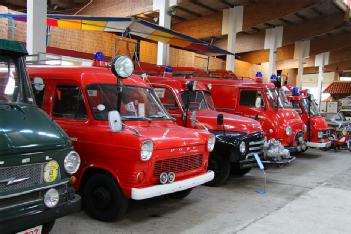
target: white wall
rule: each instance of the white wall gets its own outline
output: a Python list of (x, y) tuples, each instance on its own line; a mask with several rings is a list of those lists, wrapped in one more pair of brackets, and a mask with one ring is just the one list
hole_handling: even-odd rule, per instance
[[(302, 76), (302, 88), (304, 89), (308, 88), (310, 90), (314, 97), (318, 97), (318, 90), (317, 86), (318, 74), (306, 74)], [(324, 80), (322, 86), (323, 90), (327, 87), (328, 87), (330, 83), (332, 83), (337, 75), (335, 72), (327, 72), (329, 73), (324, 73)], [(329, 94), (322, 94), (322, 100), (324, 100), (329, 97)]]

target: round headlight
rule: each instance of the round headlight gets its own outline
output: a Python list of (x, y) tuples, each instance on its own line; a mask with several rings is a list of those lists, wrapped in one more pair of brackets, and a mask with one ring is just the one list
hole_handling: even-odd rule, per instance
[(77, 172), (79, 168), (80, 164), (80, 157), (78, 153), (74, 151), (70, 151), (66, 157), (65, 156), (64, 163), (64, 167), (67, 173), (69, 174), (73, 174)]
[(51, 188), (45, 193), (44, 198), (44, 203), (46, 207), (51, 208), (55, 207), (58, 204), (59, 200), (59, 195), (58, 191), (54, 188)]
[(131, 76), (134, 71), (134, 65), (132, 60), (127, 56), (118, 56), (112, 59), (112, 70), (115, 75), (123, 79), (124, 78)]
[(292, 129), (289, 125), (287, 128), (286, 126), (285, 132), (287, 136), (293, 135), (292, 134)]
[(243, 141), (242, 141), (239, 146), (239, 149), (240, 153), (244, 155), (246, 152), (246, 143)]
[(322, 131), (318, 131), (318, 138), (321, 139), (323, 138), (323, 132)]
[(212, 152), (214, 148), (215, 144), (215, 137), (214, 135), (210, 135), (208, 139), (207, 146), (207, 148), (208, 152)]
[(142, 161), (146, 161), (150, 159), (152, 155), (153, 151), (153, 144), (151, 140), (147, 140), (142, 143), (141, 150), (140, 158)]

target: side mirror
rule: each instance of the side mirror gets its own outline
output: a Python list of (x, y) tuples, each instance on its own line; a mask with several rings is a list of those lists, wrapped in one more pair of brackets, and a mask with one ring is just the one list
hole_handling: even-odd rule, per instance
[(223, 114), (218, 114), (217, 117), (217, 125), (223, 125), (224, 121), (224, 117)]
[(110, 111), (108, 114), (108, 120), (110, 128), (112, 132), (118, 132), (122, 131), (123, 127), (121, 117), (119, 112), (117, 111)]
[(43, 79), (40, 77), (36, 77), (33, 79), (33, 83), (32, 83), (35, 90), (38, 91), (43, 91), (45, 87), (45, 85)]
[(190, 119), (191, 123), (191, 126), (194, 127), (196, 126), (196, 112), (194, 111), (193, 110), (192, 115)]
[(262, 101), (261, 97), (257, 97), (255, 103), (255, 107), (258, 108), (262, 107)]

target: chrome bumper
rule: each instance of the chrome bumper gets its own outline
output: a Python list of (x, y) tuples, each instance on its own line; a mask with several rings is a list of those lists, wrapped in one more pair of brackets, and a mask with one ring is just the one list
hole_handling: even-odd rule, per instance
[(150, 198), (163, 195), (172, 193), (184, 190), (195, 187), (213, 180), (214, 176), (214, 172), (212, 171), (208, 171), (207, 173), (191, 178), (175, 182), (170, 184), (158, 185), (153, 186), (144, 188), (132, 188), (131, 193), (131, 198), (135, 200), (141, 200)]
[(318, 143), (314, 142), (307, 142), (307, 146), (313, 148), (329, 148), (331, 145), (331, 141), (327, 141), (329, 142)]

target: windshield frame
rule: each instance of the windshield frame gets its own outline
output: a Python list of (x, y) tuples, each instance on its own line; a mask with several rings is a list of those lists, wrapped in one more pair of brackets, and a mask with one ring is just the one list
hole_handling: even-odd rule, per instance
[[(126, 86), (129, 87), (141, 89), (145, 90), (146, 92), (150, 94), (151, 98), (159, 109), (162, 110), (165, 117), (153, 117), (153, 118), (145, 116), (146, 117), (137, 117), (129, 118), (131, 117), (126, 117), (121, 114), (121, 117), (122, 121), (140, 121), (161, 120), (165, 120), (169, 121), (173, 119), (168, 112), (164, 107), (160, 101), (156, 94), (152, 88), (133, 85), (127, 85), (123, 84), (123, 91)], [(86, 97), (88, 101), (90, 111), (92, 114), (93, 118), (97, 121), (108, 121), (108, 119), (103, 119), (97, 118), (93, 109), (92, 110), (93, 107), (91, 103), (91, 99), (89, 97), (88, 92), (88, 88), (92, 86), (92, 85), (96, 85), (97, 87), (106, 86), (115, 86), (117, 91), (117, 82), (116, 84), (108, 83), (90, 83), (86, 85), (84, 90)], [(116, 107), (109, 111), (116, 110), (117, 110), (117, 103), (115, 103)], [(116, 101), (117, 99), (117, 92), (116, 93)]]
[[(5, 101), (7, 100), (0, 100), (0, 104), (15, 104), (34, 105), (36, 104), (32, 88), (26, 68), (25, 63), (25, 58), (22, 56), (5, 53), (1, 55), (0, 56), (0, 62), (5, 63), (7, 62), (5, 61), (12, 63), (17, 74), (16, 75), (15, 82), (18, 82), (18, 93), (17, 100)], [(14, 98), (13, 96), (12, 99)]]
[[(269, 104), (272, 108), (276, 109), (285, 108), (280, 96), (279, 92), (278, 92), (277, 88), (271, 88), (267, 87), (266, 90), (265, 94)], [(275, 93), (276, 98), (273, 97), (272, 93)]]
[[(179, 93), (182, 109), (186, 110), (187, 109), (186, 104), (183, 99), (183, 95), (187, 93), (195, 93), (196, 96), (198, 92), (199, 93), (202, 93), (202, 99), (200, 103), (198, 104), (201, 104), (201, 103), (204, 99), (204, 102), (205, 108), (200, 109), (200, 107), (201, 105), (199, 105), (199, 107), (197, 110), (191, 109), (188, 107), (190, 112), (194, 111), (207, 110), (215, 110), (215, 108), (213, 100), (210, 92), (203, 90), (197, 90), (193, 91), (187, 90), (185, 90)], [(208, 103), (210, 102), (208, 101), (211, 100), (212, 103)], [(208, 99), (209, 96), (210, 98), (211, 99)]]
[[(314, 101), (315, 100), (310, 100), (306, 97), (302, 98), (301, 99), (301, 103), (303, 107), (306, 114), (312, 117), (319, 116), (320, 114), (320, 113), (317, 106)], [(312, 103), (310, 105), (311, 110), (309, 114), (308, 105), (309, 105), (308, 102)]]

